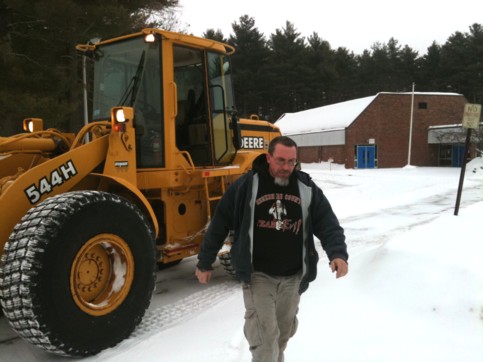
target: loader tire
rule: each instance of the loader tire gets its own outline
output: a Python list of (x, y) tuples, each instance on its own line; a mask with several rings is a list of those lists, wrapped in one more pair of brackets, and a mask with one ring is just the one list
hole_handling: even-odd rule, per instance
[(119, 196), (103, 192), (91, 191), (75, 191), (49, 198), (29, 211), (16, 226), (6, 245), (0, 269), (0, 301), (6, 317), (13, 328), (24, 339), (37, 346), (55, 354), (71, 356), (86, 356), (96, 354), (106, 348), (111, 347), (128, 337), (141, 320), (150, 302), (155, 283), (156, 264), (154, 235), (145, 217), (137, 207)]

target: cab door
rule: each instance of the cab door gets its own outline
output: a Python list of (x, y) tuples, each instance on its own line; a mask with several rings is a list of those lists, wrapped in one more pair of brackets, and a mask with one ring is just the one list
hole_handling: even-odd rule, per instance
[(231, 163), (236, 153), (236, 148), (234, 142), (234, 133), (238, 131), (235, 117), (235, 109), (232, 85), (231, 76), (231, 65), (229, 57), (225, 55), (213, 52), (207, 52), (207, 61), (208, 83), (210, 99), (211, 123), (215, 164), (220, 165)]
[(176, 84), (177, 94), (177, 114), (175, 122), (176, 144), (178, 149), (189, 152), (195, 166), (212, 165), (212, 158), (210, 128), (210, 119), (208, 111), (207, 87), (206, 82), (205, 54), (203, 50), (177, 45), (173, 45), (174, 69), (174, 80)]
[(195, 166), (214, 165), (220, 165), (229, 164), (233, 159), (236, 153), (233, 137), (234, 119), (235, 111), (232, 86), (230, 60), (228, 56), (215, 52), (178, 45), (173, 45), (174, 67), (174, 80), (176, 84), (177, 92), (176, 143), (178, 149), (189, 152)]

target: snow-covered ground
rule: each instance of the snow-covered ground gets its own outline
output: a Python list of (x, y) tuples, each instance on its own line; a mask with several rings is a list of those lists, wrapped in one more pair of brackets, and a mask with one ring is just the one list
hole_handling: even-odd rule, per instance
[[(299, 331), (289, 343), (286, 353), (286, 361), (383, 362), (392, 361), (450, 361), (483, 362), (483, 268), (481, 262), (483, 254), (483, 163), (481, 159), (470, 162), (467, 169), (458, 217), (454, 212), (460, 169), (407, 167), (402, 169), (348, 170), (339, 165), (307, 164), (301, 165), (325, 191), (346, 232), (350, 256), (349, 276), (337, 280), (330, 272), (325, 254), (320, 250), (319, 276), (302, 298), (299, 315)], [(207, 286), (200, 285), (194, 276), (195, 256), (170, 269), (159, 272), (156, 291), (150, 308), (140, 326), (131, 337), (113, 348), (81, 361), (168, 361), (235, 362), (250, 361), (251, 357), (242, 331), (244, 311), (240, 286), (225, 274), (220, 265), (216, 265), (213, 281)], [(69, 359), (48, 354), (15, 337), (5, 319), (0, 318), (0, 361), (65, 361)]]

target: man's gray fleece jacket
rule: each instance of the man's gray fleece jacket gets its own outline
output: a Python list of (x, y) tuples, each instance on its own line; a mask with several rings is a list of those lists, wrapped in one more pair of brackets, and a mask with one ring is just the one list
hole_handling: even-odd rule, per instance
[[(198, 267), (203, 270), (212, 270), (212, 265), (230, 230), (234, 232), (231, 252), (231, 260), (237, 276), (243, 282), (249, 284), (253, 270), (252, 263), (253, 237), (254, 207), (258, 188), (259, 172), (268, 170), (265, 153), (255, 159), (252, 170), (239, 178), (229, 187), (217, 205), (214, 216), (208, 228), (198, 256), (199, 261)], [(322, 246), (330, 261), (339, 257), (347, 262), (348, 256), (344, 232), (327, 199), (320, 188), (315, 184), (307, 173), (298, 170), (294, 170), (298, 183), (301, 201), (303, 221), (303, 272), (299, 291), (300, 295), (307, 290), (309, 283), (316, 278), (317, 270), (318, 255), (314, 243), (314, 234), (321, 242)]]

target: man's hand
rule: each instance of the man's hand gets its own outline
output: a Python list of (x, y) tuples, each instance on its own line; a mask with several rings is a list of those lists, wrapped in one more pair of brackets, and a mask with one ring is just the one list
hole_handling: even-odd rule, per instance
[(330, 265), (332, 272), (336, 272), (336, 278), (339, 278), (345, 276), (348, 272), (348, 264), (343, 259), (337, 258), (330, 262)]
[(206, 284), (210, 281), (212, 272), (211, 270), (203, 271), (202, 271), (197, 267), (196, 266), (195, 274), (197, 277), (200, 283), (205, 284)]

